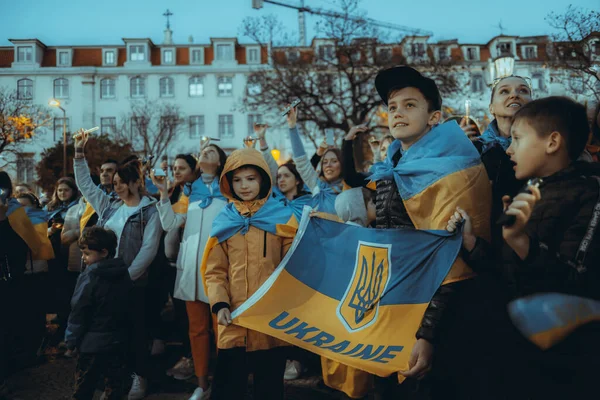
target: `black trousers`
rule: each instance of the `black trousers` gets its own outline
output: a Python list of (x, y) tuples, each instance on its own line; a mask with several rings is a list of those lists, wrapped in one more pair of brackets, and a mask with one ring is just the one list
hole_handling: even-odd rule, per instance
[(132, 290), (130, 309), (131, 321), (130, 328), (128, 365), (130, 370), (140, 376), (147, 377), (148, 375), (150, 360), (149, 341), (149, 333), (147, 327), (147, 288), (142, 286), (135, 286)]
[(254, 398), (264, 400), (280, 400), (284, 398), (284, 383), (283, 378), (286, 362), (286, 348), (284, 347), (267, 350), (249, 352), (243, 347), (229, 349), (219, 349), (218, 353), (211, 400), (220, 400), (243, 399), (247, 391), (248, 373), (254, 373)]
[(74, 392), (72, 398), (78, 400), (92, 400), (100, 377), (104, 379), (104, 391), (106, 400), (120, 400), (124, 392), (124, 376), (125, 358), (122, 350), (119, 352), (91, 354), (93, 353), (83, 353), (79, 355), (78, 361), (76, 367)]
[[(156, 276), (153, 276), (149, 283), (148, 290), (148, 324), (151, 337), (154, 339), (168, 340), (174, 336), (179, 341), (183, 342), (183, 355), (191, 353), (189, 338), (189, 325), (185, 302), (174, 298), (174, 289), (177, 271), (175, 267), (168, 264), (160, 268)], [(163, 320), (161, 313), (169, 299), (169, 295), (173, 300), (173, 320), (167, 321)]]

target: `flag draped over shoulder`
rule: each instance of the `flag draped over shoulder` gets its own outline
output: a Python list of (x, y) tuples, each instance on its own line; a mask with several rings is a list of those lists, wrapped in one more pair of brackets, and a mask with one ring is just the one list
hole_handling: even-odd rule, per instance
[(8, 205), (7, 217), (13, 230), (23, 239), (31, 251), (33, 260), (49, 260), (54, 258), (54, 252), (50, 241), (47, 236), (48, 222), (48, 213), (45, 211), (22, 207), (20, 203), (15, 199), (10, 199)]
[(318, 218), (309, 218), (309, 208), (306, 208), (296, 237), (290, 250), (278, 268), (264, 285), (233, 313), (234, 323), (272, 336), (344, 364), (381, 376), (385, 376), (408, 368), (409, 355), (416, 340), (415, 335), (429, 302), (447, 274), (458, 254), (461, 244), (461, 235), (451, 235), (444, 231), (428, 231), (408, 229), (380, 230), (358, 227)]
[(600, 321), (600, 301), (577, 296), (558, 293), (540, 293), (512, 301), (508, 308), (511, 319), (520, 332), (540, 348), (545, 350), (560, 342), (579, 327), (591, 321)]
[[(369, 178), (372, 182), (379, 180), (394, 180), (410, 218), (417, 229), (432, 230), (444, 230), (450, 218), (458, 206), (466, 211), (471, 219), (475, 236), (490, 240), (491, 186), (488, 175), (476, 149), (455, 121), (437, 126), (406, 150), (395, 166), (392, 161), (394, 154), (401, 150), (401, 142), (397, 140), (389, 146), (386, 161), (373, 165), (372, 174)], [(469, 267), (459, 258), (446, 279), (445, 283), (453, 282), (474, 275)]]

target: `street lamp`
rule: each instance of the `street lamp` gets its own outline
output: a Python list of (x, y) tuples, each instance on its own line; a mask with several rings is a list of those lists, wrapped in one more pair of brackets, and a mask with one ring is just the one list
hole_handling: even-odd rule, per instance
[(63, 173), (62, 177), (67, 176), (67, 140), (66, 117), (66, 111), (61, 105), (60, 101), (56, 99), (52, 99), (47, 103), (52, 107), (56, 107), (60, 109), (63, 113)]

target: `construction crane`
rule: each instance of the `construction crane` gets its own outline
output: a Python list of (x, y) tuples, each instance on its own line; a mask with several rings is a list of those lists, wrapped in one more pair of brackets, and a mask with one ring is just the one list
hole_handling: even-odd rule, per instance
[[(288, 4), (280, 1), (272, 0), (252, 0), (252, 7), (255, 9), (261, 9), (265, 2), (271, 4), (297, 10), (298, 14), (300, 45), (302, 46), (306, 46), (306, 28), (305, 13), (308, 13), (321, 16), (325, 16), (337, 18), (348, 18), (348, 16), (339, 12), (317, 8), (313, 8), (306, 6), (304, 0), (300, 0), (298, 4)], [(383, 22), (373, 19), (360, 17), (358, 16), (354, 17), (350, 16), (349, 18), (354, 21), (363, 22), (379, 27), (407, 32), (414, 35), (423, 36), (433, 36), (432, 32), (391, 23)]]

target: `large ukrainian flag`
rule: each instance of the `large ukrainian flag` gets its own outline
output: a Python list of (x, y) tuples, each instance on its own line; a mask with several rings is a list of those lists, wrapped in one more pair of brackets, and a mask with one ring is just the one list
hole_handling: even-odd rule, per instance
[(50, 241), (47, 236), (48, 222), (46, 211), (27, 208), (22, 207), (16, 199), (9, 199), (7, 215), (12, 229), (22, 238), (32, 252), (32, 260), (49, 260), (54, 258), (54, 252)]
[(415, 335), (430, 300), (446, 276), (458, 254), (461, 244), (461, 235), (451, 235), (444, 231), (428, 231), (408, 229), (390, 230), (367, 229), (318, 218), (309, 218), (309, 208), (306, 208), (296, 237), (292, 247), (278, 268), (264, 285), (245, 303), (233, 313), (234, 323), (275, 337), (341, 363), (382, 376), (408, 369), (408, 358), (416, 340)]

